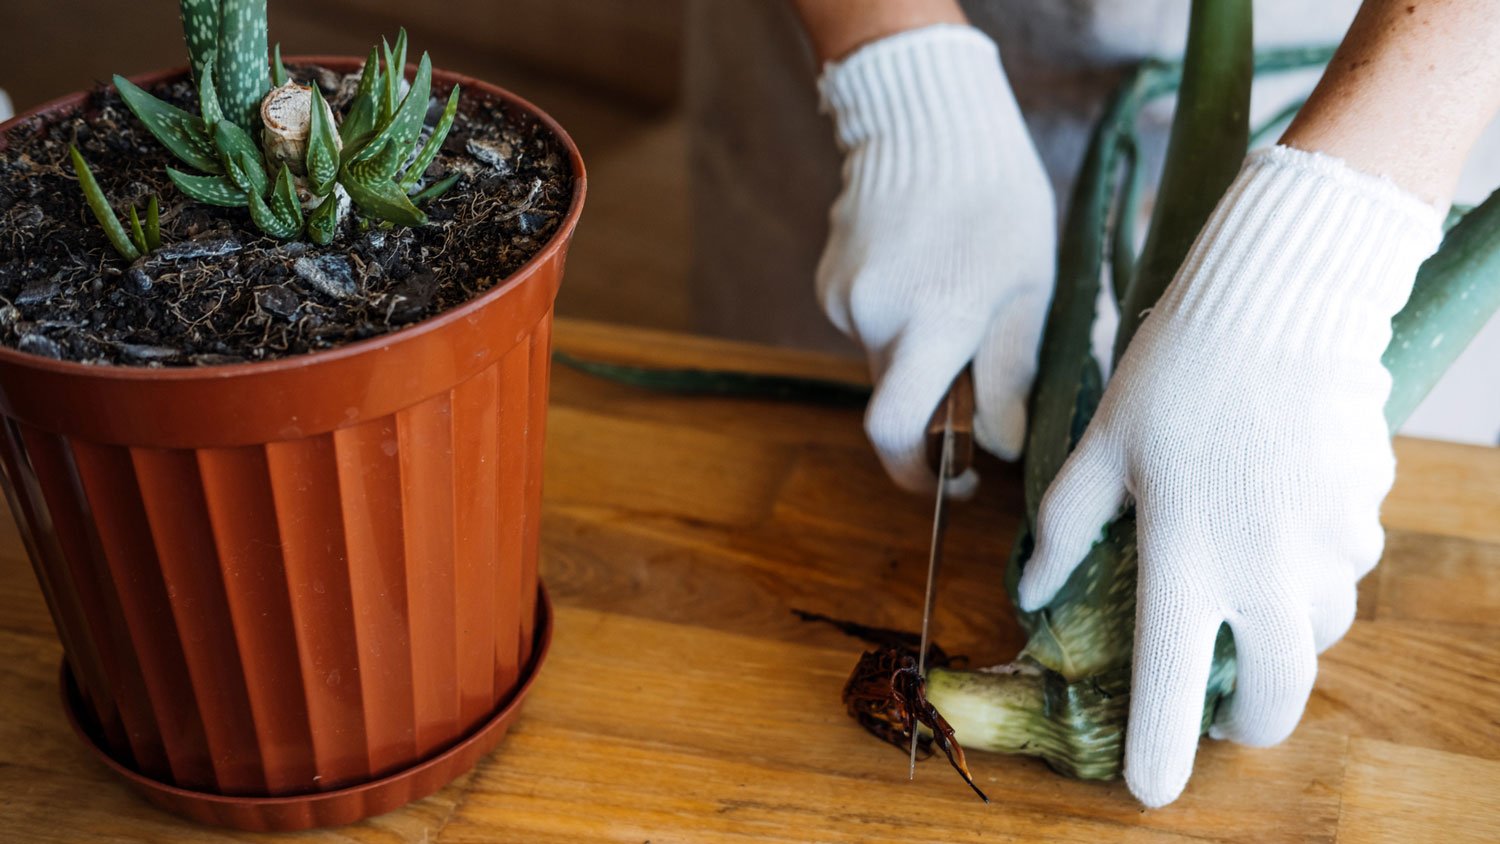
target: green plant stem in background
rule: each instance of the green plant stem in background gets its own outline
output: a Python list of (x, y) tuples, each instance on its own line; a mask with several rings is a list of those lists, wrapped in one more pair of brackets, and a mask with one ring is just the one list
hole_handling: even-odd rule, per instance
[(1147, 309), (1154, 305), (1183, 262), (1194, 239), (1241, 166), (1248, 143), (1250, 92), (1253, 70), (1251, 0), (1194, 0), (1184, 62), (1194, 70), (1184, 78), (1172, 127), (1156, 205), (1136, 276), (1130, 281), (1123, 301), (1114, 352), (1116, 362), (1121, 357)]

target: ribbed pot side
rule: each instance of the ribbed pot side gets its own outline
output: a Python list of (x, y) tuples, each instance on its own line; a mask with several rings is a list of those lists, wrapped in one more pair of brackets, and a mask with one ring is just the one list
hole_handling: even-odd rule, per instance
[[(553, 301), (584, 195), (583, 165), (566, 133), (531, 105), (486, 83), (436, 71), (435, 95), (459, 82), (466, 94), (507, 100), (549, 126), (571, 154), (576, 188), (566, 220), (542, 251), (511, 277), (470, 302), (407, 329), (326, 352), (264, 363), (185, 369), (83, 366), (0, 349), (0, 459), (8, 498), (65, 650), (71, 714), (94, 744), (156, 802), (202, 820), (260, 829), (287, 829), (354, 821), (432, 792), (474, 763), (473, 743), (494, 746), (540, 658), (537, 556)], [(355, 70), (357, 60), (310, 57), (290, 60)], [(31, 113), (46, 115), (78, 104), (77, 94)], [(174, 71), (138, 79), (144, 86), (183, 73)]]

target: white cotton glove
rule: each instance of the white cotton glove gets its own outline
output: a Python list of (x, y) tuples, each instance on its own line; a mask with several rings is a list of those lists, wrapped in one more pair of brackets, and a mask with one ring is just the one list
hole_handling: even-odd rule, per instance
[(1227, 621), (1239, 655), (1237, 689), (1220, 707), (1210, 735), (1260, 747), (1285, 740), (1300, 718), (1315, 679), (1317, 654), (1343, 636), (1355, 616), (1356, 582), (1376, 564), (1384, 546), (1378, 510), (1393, 481), (1395, 463), (1383, 409), (1392, 382), (1380, 359), (1391, 337), (1391, 320), (1409, 296), (1419, 266), (1440, 243), (1439, 212), (1384, 180), (1357, 172), (1336, 159), (1281, 146), (1251, 155), (1200, 235), (1181, 270), (1131, 343), (1088, 430), (1040, 504), (1037, 550), (1019, 583), (1020, 606), (1031, 611), (1048, 603), (1129, 496), (1135, 499), (1140, 553), (1131, 709), (1125, 749), (1125, 777), (1132, 792), (1148, 807), (1165, 805), (1179, 796), (1192, 770), (1216, 632)]
[[(973, 360), (976, 397), (976, 436), (981, 446), (1006, 459), (1016, 458), (1023, 444), (1027, 399), (1055, 264), (1055, 214), (1052, 190), (1002, 70), (995, 42), (971, 26), (939, 25), (905, 32), (871, 43), (826, 69), (819, 83), (826, 109), (834, 115), (844, 160), (844, 188), (830, 211), (831, 233), (817, 272), (817, 294), (832, 323), (863, 346), (876, 387), (866, 415), (866, 431), (888, 472), (899, 486), (914, 491), (935, 489), (935, 478), (924, 459), (924, 428), (956, 375)], [(973, 488), (973, 473), (954, 483), (957, 495)]]

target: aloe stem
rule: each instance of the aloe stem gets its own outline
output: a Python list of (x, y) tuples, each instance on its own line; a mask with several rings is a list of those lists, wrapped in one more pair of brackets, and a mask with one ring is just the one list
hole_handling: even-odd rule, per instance
[(189, 52), (190, 64), (194, 80), (201, 80), (203, 68), (216, 57), (219, 45), (220, 21), (220, 0), (180, 0), (179, 9), (185, 43)]
[(1122, 305), (1113, 358), (1119, 360), (1148, 308), (1153, 306), (1172, 279), (1202, 227), (1241, 166), (1248, 145), (1250, 89), (1253, 76), (1252, 7), (1250, 0), (1193, 0), (1185, 62), (1192, 70), (1183, 80), (1167, 148), (1166, 163), (1157, 194), (1158, 198), (1136, 274)]
[(270, 73), (268, 63), (267, 22), (266, 0), (220, 0), (219, 44), (214, 65), (220, 104), (227, 116), (245, 129), (258, 126), (259, 107), (269, 88)]

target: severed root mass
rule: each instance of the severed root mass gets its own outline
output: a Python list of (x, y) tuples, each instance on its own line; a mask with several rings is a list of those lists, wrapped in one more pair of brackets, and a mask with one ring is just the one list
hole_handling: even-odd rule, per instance
[(843, 690), (843, 699), (851, 716), (870, 732), (904, 751), (908, 751), (913, 732), (919, 723), (929, 728), (931, 735), (918, 736), (919, 748), (931, 756), (933, 743), (943, 751), (952, 766), (976, 794), (988, 804), (989, 799), (975, 783), (966, 763), (963, 748), (955, 741), (953, 729), (925, 696), (925, 681), (918, 672), (916, 658), (896, 647), (864, 652)]

